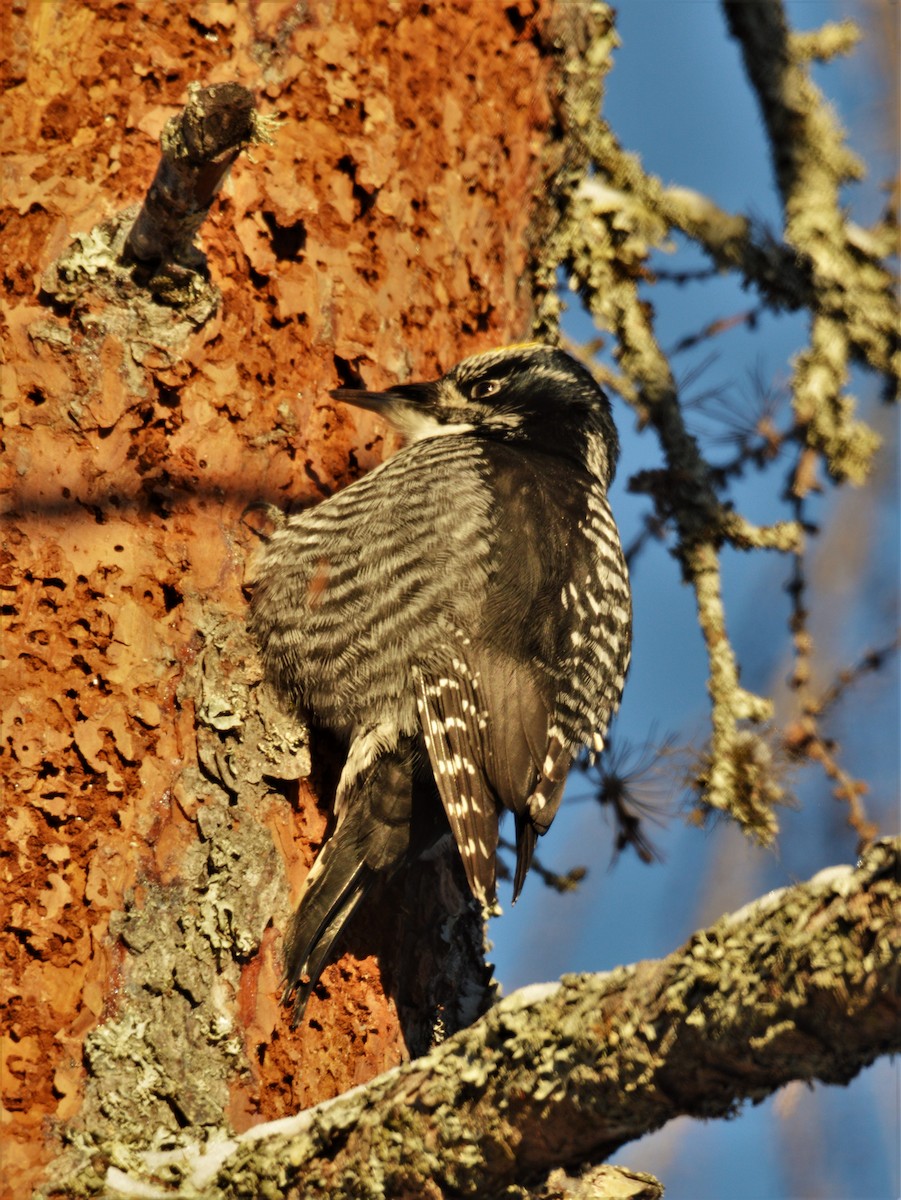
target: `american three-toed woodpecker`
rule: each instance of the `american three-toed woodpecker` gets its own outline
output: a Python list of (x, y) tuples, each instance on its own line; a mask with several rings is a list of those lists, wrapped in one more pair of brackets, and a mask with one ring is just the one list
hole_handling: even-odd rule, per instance
[(334, 829), (310, 872), (287, 939), (286, 980), (298, 1018), (338, 935), (375, 878), (420, 855), (451, 827), (473, 895), (486, 906), (495, 900), (498, 818), (504, 808), (514, 813), (517, 850), (513, 899), (522, 887), (537, 840), (554, 819), (572, 761), (582, 748), (597, 754), (622, 692), (631, 643), (631, 604), (627, 571), (607, 495), (618, 455), (618, 441), (607, 399), (585, 367), (557, 348), (531, 343), (477, 355), (460, 363), (436, 381), (395, 386), (379, 392), (339, 388), (334, 398), (380, 413), (405, 439), (404, 449), (371, 473), (311, 510), (285, 518), (266, 543), (257, 566), (251, 620), (268, 676), (294, 707), (342, 740), (347, 752), (334, 803)]

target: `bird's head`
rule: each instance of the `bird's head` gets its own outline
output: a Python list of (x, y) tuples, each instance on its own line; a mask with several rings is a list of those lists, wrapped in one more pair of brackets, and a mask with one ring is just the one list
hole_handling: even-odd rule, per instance
[(540, 452), (576, 460), (584, 468), (608, 485), (615, 470), (619, 447), (609, 402), (588, 369), (561, 349), (538, 343), (525, 343), (482, 353), (459, 362), (438, 380), (397, 385), (382, 391), (342, 388), (331, 393), (336, 399), (380, 413), (409, 443), (438, 436), (470, 434), (527, 447)]

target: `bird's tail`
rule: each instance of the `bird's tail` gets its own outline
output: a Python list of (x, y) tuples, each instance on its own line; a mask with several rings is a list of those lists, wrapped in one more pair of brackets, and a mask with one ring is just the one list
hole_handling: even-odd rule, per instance
[(310, 995), (329, 959), (338, 937), (377, 878), (392, 876), (403, 863), (416, 859), (446, 832), (448, 827), (433, 784), (421, 765), (421, 756), (414, 740), (408, 737), (394, 751), (381, 755), (351, 784), (343, 798), (341, 816), (309, 874), (297, 909), (292, 918), (286, 939), (284, 1000), (294, 1002), (293, 1026), (300, 1022)]

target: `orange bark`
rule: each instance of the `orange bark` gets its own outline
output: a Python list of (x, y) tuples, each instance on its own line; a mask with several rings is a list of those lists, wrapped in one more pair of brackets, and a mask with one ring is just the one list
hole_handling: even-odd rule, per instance
[[(9, 1195), (25, 1195), (56, 1148), (55, 1131), (80, 1113), (85, 1093), (84, 1037), (127, 1009), (137, 986), (137, 937), (122, 935), (121, 910), (149, 913), (159, 891), (188, 881), (209, 789), (197, 768), (197, 658), (244, 620), (243, 575), (250, 539), (240, 517), (249, 501), (314, 501), (379, 462), (384, 450), (381, 427), (326, 400), (343, 359), (371, 385), (435, 373), (465, 355), (528, 333), (528, 226), (547, 124), (549, 56), (540, 46), (537, 6), (469, 3), (374, 5), (367, 0), (309, 4), (199, 2), (188, 9), (158, 0), (135, 6), (90, 0), (65, 5), (32, 1), (5, 16), (3, 255), (2, 490), (7, 511), (0, 554), (4, 622), (2, 700), (3, 1001), (4, 1183)], [(41, 293), (42, 274), (79, 234), (141, 199), (157, 165), (159, 130), (184, 103), (188, 84), (235, 80), (254, 90), (261, 111), (282, 114), (275, 144), (241, 158), (199, 238), (222, 298), (217, 314), (175, 346), (122, 322), (99, 295), (63, 306)], [(364, 1012), (313, 999), (308, 1028), (291, 1033), (277, 1002), (279, 921), (267, 928), (222, 1002), (234, 1012), (247, 1057), (228, 1081), (227, 1115), (238, 1128), (312, 1102), (373, 1076), (404, 1055), (396, 1012), (382, 996), (375, 960), (364, 956), (326, 974), (334, 993), (367, 979)], [(305, 783), (300, 800), (269, 790), (257, 814), (288, 887), (295, 895), (325, 823)], [(228, 663), (255, 674), (237, 650)], [(280, 919), (289, 893), (281, 884)]]

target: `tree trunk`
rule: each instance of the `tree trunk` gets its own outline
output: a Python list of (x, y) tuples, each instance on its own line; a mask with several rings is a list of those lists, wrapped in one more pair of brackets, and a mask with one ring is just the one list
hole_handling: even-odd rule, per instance
[[(255, 542), (248, 504), (312, 504), (378, 463), (387, 449), (378, 421), (330, 403), (327, 390), (360, 374), (368, 385), (433, 375), (468, 353), (523, 338), (531, 328), (530, 254), (545, 225), (535, 198), (546, 188), (557, 55), (548, 32), (549, 4), (283, 3), (114, 6), (90, 0), (7, 9), (4, 65), (8, 107), (4, 198), (3, 549), (4, 658), (2, 763), (5, 803), (4, 1091), (7, 1195), (26, 1195), (69, 1131), (86, 1147), (113, 1136), (120, 1145), (165, 1146), (181, 1127), (245, 1130), (361, 1084), (471, 1021), (492, 999), (479, 922), (452, 854), (411, 873), (360, 918), (295, 1032), (277, 998), (285, 920), (323, 834), (335, 765), (306, 735), (268, 696), (245, 631), (245, 568)], [(188, 99), (188, 86), (233, 82), (252, 90), (260, 114), (281, 116), (273, 141), (241, 156), (198, 239), (207, 259), (178, 246), (169, 258), (143, 236), (124, 243), (160, 159), (159, 135)], [(157, 217), (175, 203), (158, 178)]]

